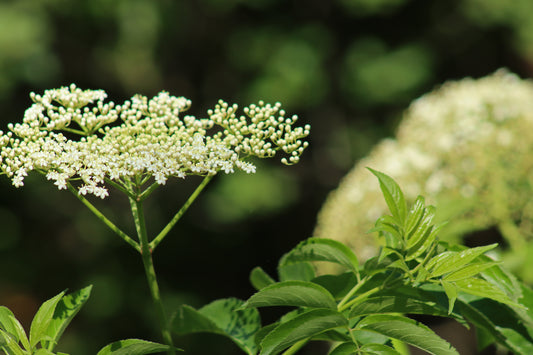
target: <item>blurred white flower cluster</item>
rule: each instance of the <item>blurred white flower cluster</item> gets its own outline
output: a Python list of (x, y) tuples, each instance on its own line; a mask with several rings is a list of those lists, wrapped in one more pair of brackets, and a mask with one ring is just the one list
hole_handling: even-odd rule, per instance
[(476, 80), (470, 79), (445, 83), (442, 87), (413, 101), (401, 122), (395, 139), (387, 139), (378, 144), (368, 156), (357, 163), (341, 183), (337, 190), (331, 193), (319, 215), (315, 236), (334, 238), (349, 244), (363, 260), (376, 254), (374, 237), (367, 232), (379, 217), (387, 211), (378, 183), (366, 167), (382, 171), (395, 179), (411, 202), (420, 194), (437, 206), (440, 219), (451, 219), (442, 236), (453, 241), (470, 232), (497, 228), (512, 250), (522, 253), (533, 252), (533, 248), (524, 248), (533, 235), (533, 109), (533, 83), (501, 69), (490, 76)]
[(154, 181), (162, 186), (170, 176), (182, 178), (188, 175), (213, 175), (219, 172), (232, 173), (237, 168), (249, 173), (255, 172), (255, 165), (243, 160), (251, 156), (272, 158), (278, 150), (283, 150), (289, 157), (281, 159), (284, 164), (295, 164), (309, 143), (301, 140), (309, 134), (310, 127), (292, 127), (298, 117), (287, 118), (279, 103), (273, 105), (261, 103), (244, 108), (245, 116), (236, 116), (237, 105), (230, 105), (220, 100), (214, 110), (209, 110), (207, 119), (179, 115), (190, 107), (191, 101), (181, 97), (175, 97), (163, 92), (151, 99), (138, 95), (121, 105), (103, 101), (107, 96), (103, 90), (82, 90), (73, 85), (58, 89), (48, 90), (42, 95), (30, 94), (34, 103), (25, 113), (22, 123), (10, 124), (8, 133), (0, 132), (1, 162), (2, 173), (8, 176), (16, 187), (22, 186), (24, 179), (31, 170), (45, 174), (60, 189), (65, 189), (70, 181), (80, 179), (79, 194), (91, 194), (103, 198), (109, 194), (105, 182), (115, 183), (128, 190)]

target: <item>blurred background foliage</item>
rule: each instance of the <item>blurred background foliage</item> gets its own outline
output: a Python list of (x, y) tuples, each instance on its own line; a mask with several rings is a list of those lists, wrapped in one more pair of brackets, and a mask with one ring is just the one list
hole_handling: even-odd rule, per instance
[[(494, 0), (329, 0), (202, 0), (198, 1), (144, 0), (3, 0), (0, 4), (0, 88), (1, 126), (21, 120), (25, 109), (31, 104), (28, 94), (73, 83), (82, 88), (104, 89), (118, 103), (138, 92), (150, 96), (162, 90), (193, 100), (191, 114), (202, 116), (219, 98), (244, 105), (263, 99), (268, 102), (281, 101), (288, 113), (298, 113), (302, 122), (312, 124), (311, 147), (296, 167), (281, 167), (276, 160), (261, 162), (256, 176), (222, 176), (216, 179), (154, 256), (169, 307), (182, 301), (198, 307), (216, 298), (232, 296), (246, 298), (253, 291), (247, 282), (249, 270), (260, 264), (273, 274), (279, 257), (299, 241), (310, 236), (316, 222), (316, 216), (329, 191), (335, 188), (344, 174), (383, 137), (392, 136), (404, 110), (411, 101), (448, 79), (484, 76), (503, 66), (525, 78), (533, 76), (533, 2), (526, 0), (506, 1)], [(130, 336), (158, 340), (157, 330), (152, 328), (151, 306), (140, 261), (134, 253), (102, 225), (68, 192), (59, 192), (41, 176), (31, 176), (22, 189), (14, 189), (7, 178), (0, 179), (0, 303), (11, 307), (27, 326), (39, 303), (66, 288), (73, 290), (94, 284), (93, 295), (66, 335), (60, 350), (77, 354), (92, 354), (109, 342)], [(150, 200), (147, 220), (152, 222), (152, 233), (165, 224), (199, 181), (193, 179), (171, 182)], [(224, 339), (202, 336), (182, 338), (178, 343), (191, 354), (236, 354), (238, 349)], [(114, 193), (101, 207), (123, 226), (129, 225), (127, 202)], [(315, 345), (303, 353), (320, 353)]]

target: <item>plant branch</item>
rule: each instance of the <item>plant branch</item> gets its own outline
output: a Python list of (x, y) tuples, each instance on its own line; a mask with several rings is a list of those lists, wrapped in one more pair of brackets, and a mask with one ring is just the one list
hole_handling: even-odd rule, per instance
[(130, 191), (120, 184), (110, 179), (106, 178), (105, 177), (105, 182), (112, 186), (118, 190), (124, 193), (126, 196), (130, 197), (134, 196), (132, 194), (132, 191)]
[(309, 342), (309, 338), (307, 338), (297, 342), (290, 347), (285, 351), (284, 350), (283, 355), (291, 355), (296, 354), (297, 350), (298, 351), (305, 345)]
[(70, 191), (97, 217), (113, 231), (127, 243), (137, 251), (141, 252), (140, 245), (119, 228), (112, 222), (82, 195), (74, 188), (70, 182), (67, 182), (67, 186)]
[(175, 354), (172, 337), (169, 328), (160, 294), (159, 288), (156, 275), (152, 257), (152, 251), (149, 245), (145, 222), (142, 202), (130, 197), (129, 199), (134, 220), (141, 247), (141, 254), (146, 276), (152, 299), (156, 308), (156, 314), (160, 324), (160, 327), (163, 340), (170, 347), (168, 354), (172, 355)]
[(154, 182), (139, 195), (137, 196), (137, 200), (142, 202), (143, 201), (158, 187), (161, 185), (156, 182)]
[(183, 215), (198, 196), (205, 187), (212, 179), (216, 175), (207, 175), (200, 184), (191, 195), (178, 212), (174, 216), (170, 221), (161, 231), (150, 243), (150, 249), (154, 250), (179, 220)]

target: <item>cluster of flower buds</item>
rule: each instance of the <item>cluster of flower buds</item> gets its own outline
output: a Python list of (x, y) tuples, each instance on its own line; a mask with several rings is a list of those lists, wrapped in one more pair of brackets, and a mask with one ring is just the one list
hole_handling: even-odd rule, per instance
[(181, 97), (174, 97), (163, 91), (152, 99), (138, 95), (120, 105), (104, 101), (107, 96), (103, 90), (82, 90), (72, 85), (67, 87), (45, 91), (43, 95), (30, 94), (34, 103), (25, 113), (23, 123), (9, 124), (7, 133), (0, 132), (0, 165), (2, 172), (12, 179), (14, 186), (22, 186), (24, 178), (31, 170), (42, 173), (60, 189), (66, 188), (68, 182), (74, 179), (82, 179), (78, 190), (82, 194), (92, 194), (103, 198), (109, 194), (104, 184), (108, 180), (125, 187), (153, 180), (159, 184), (164, 184), (169, 177), (185, 177), (189, 175), (213, 175), (221, 171), (231, 174), (236, 168), (249, 173), (255, 172), (255, 166), (244, 159), (254, 156), (262, 158), (271, 157), (281, 150), (288, 156), (281, 159), (284, 164), (295, 164), (309, 143), (302, 140), (309, 135), (310, 127), (293, 127), (298, 117), (287, 118), (279, 103), (272, 105), (261, 102), (244, 109), (245, 115), (236, 117), (237, 105), (230, 105), (220, 100), (214, 110), (209, 110), (207, 119), (180, 115), (191, 106), (191, 101)]

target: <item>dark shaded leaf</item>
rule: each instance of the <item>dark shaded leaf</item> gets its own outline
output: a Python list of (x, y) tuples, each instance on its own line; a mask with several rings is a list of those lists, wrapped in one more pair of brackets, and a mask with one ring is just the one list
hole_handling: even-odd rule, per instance
[(344, 244), (336, 240), (321, 238), (310, 238), (302, 242), (287, 254), (285, 256), (282, 261), (282, 265), (286, 265), (291, 263), (307, 261), (311, 262), (324, 261), (335, 263), (343, 266), (357, 273), (358, 271), (358, 260), (354, 252)]
[[(143, 340), (139, 339), (127, 339), (114, 342), (106, 346), (99, 351), (96, 355), (142, 355), (158, 353), (164, 352), (169, 350), (172, 348), (170, 346), (153, 342)], [(175, 348), (175, 350), (181, 351), (183, 350)]]
[(458, 297), (457, 306), (459, 310), (468, 320), (478, 328), (482, 328), (488, 333), (492, 335), (497, 342), (505, 346), (516, 354), (533, 354), (533, 345), (532, 330), (524, 325), (519, 319), (520, 319), (512, 309), (507, 306), (489, 299), (485, 299), (475, 296), (462, 294)]
[(250, 276), (250, 281), (253, 287), (257, 290), (259, 290), (267, 286), (275, 283), (275, 280), (270, 277), (261, 267), (256, 267), (251, 271)]
[(365, 299), (365, 301), (351, 308), (349, 315), (350, 318), (368, 315), (371, 314), (396, 313), (407, 314), (421, 314), (447, 317), (448, 315), (447, 310), (434, 302), (427, 300), (420, 300), (404, 296), (380, 296), (378, 297), (372, 297)]
[(258, 312), (255, 308), (241, 309), (245, 302), (234, 298), (228, 298), (214, 301), (198, 310), (186, 305), (181, 306), (174, 316), (171, 322), (172, 331), (178, 334), (184, 334), (200, 332), (205, 332), (219, 334), (228, 337), (242, 349), (246, 353), (250, 355), (256, 354), (258, 350), (255, 340), (255, 336), (261, 327), (260, 317)]
[(315, 270), (312, 264), (308, 262), (303, 262), (287, 264), (283, 263), (283, 258), (282, 258), (278, 267), (278, 273), (280, 281), (298, 280), (301, 281), (309, 281), (316, 277)]

